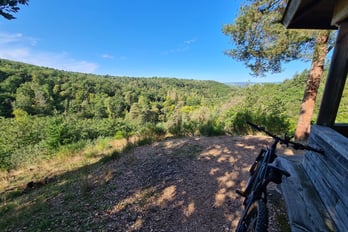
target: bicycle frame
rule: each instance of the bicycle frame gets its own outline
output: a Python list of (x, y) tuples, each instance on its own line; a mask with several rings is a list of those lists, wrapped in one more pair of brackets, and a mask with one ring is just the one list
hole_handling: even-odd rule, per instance
[(249, 171), (251, 175), (248, 182), (246, 189), (242, 194), (245, 198), (243, 204), (245, 208), (241, 216), (240, 222), (237, 228), (240, 228), (242, 223), (248, 212), (248, 210), (254, 201), (261, 200), (266, 204), (267, 202), (267, 186), (271, 181), (268, 175), (272, 166), (268, 165), (273, 162), (277, 157), (275, 153), (277, 145), (279, 141), (275, 140), (271, 147), (266, 150), (262, 149), (256, 160), (252, 166)]
[[(245, 206), (236, 230), (238, 232), (245, 232), (249, 227), (252, 216), (252, 212), (249, 212), (252, 206), (255, 208), (254, 202), (257, 202), (260, 209), (262, 208), (263, 214), (260, 220), (262, 224), (257, 224), (258, 228), (256, 231), (263, 231), (267, 229), (268, 222), (267, 209), (265, 206), (267, 203), (267, 186), (271, 181), (279, 185), (282, 181), (282, 176), (284, 175), (288, 177), (291, 175), (287, 171), (278, 166), (276, 151), (278, 143), (287, 145), (287, 146), (291, 145), (295, 149), (309, 150), (323, 154), (322, 150), (298, 143), (294, 142), (291, 142), (289, 137), (285, 136), (284, 139), (272, 134), (261, 127), (247, 121), (249, 125), (258, 130), (265, 133), (274, 139), (270, 147), (261, 150), (255, 161), (252, 165), (249, 171), (250, 175), (245, 191), (236, 190), (237, 193), (245, 198), (243, 205)], [(256, 224), (255, 219), (252, 223)]]

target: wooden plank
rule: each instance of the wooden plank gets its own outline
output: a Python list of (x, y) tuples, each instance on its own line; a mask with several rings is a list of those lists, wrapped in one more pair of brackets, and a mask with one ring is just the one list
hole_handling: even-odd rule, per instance
[[(336, 182), (343, 186), (348, 178), (347, 173), (348, 175), (347, 168), (348, 167), (343, 167), (345, 166), (339, 164), (336, 159), (328, 159), (327, 157), (318, 155), (317, 153), (307, 152), (305, 155), (304, 163), (308, 163), (310, 165), (312, 164), (321, 167), (321, 171), (322, 171), (321, 175), (326, 175), (327, 171), (329, 176), (330, 175), (334, 177)], [(337, 154), (333, 155), (330, 153), (329, 157), (333, 156), (337, 156)]]
[(337, 192), (330, 188), (332, 184), (329, 184), (325, 178), (313, 178), (314, 174), (313, 173), (313, 167), (315, 166), (308, 166), (310, 167), (305, 167), (306, 171), (310, 177), (316, 189), (319, 194), (320, 198), (332, 219), (339, 230), (340, 231), (348, 231), (348, 225), (345, 223), (348, 221), (347, 208), (343, 202), (341, 201), (346, 197), (340, 197)]
[(334, 125), (340, 101), (344, 88), (347, 75), (348, 65), (348, 22), (346, 21), (341, 23), (334, 50), (332, 57), (329, 71), (324, 92), (317, 120), (317, 124), (320, 125), (331, 127)]
[(318, 193), (323, 203), (340, 231), (348, 231), (348, 224), (346, 223), (348, 220), (348, 189), (346, 184), (348, 177), (348, 139), (330, 128), (319, 126), (313, 126), (311, 129), (311, 133), (309, 139), (309, 144), (316, 147), (320, 146), (321, 148), (325, 150), (325, 155), (321, 155), (311, 152), (306, 152), (304, 156), (303, 166), (309, 178), (312, 182)]
[[(329, 160), (333, 159), (337, 161), (333, 165), (341, 165), (341, 169), (346, 169), (348, 172), (348, 138), (347, 138), (328, 127), (320, 126), (315, 125), (311, 127), (311, 133), (308, 142), (309, 144), (314, 146), (319, 147), (325, 150), (325, 155)], [(340, 154), (335, 156), (334, 157), (333, 153)]]
[[(307, 154), (304, 159), (303, 166), (308, 175), (313, 183), (316, 179), (318, 181), (320, 186), (315, 186), (322, 198), (331, 198), (330, 205), (331, 206), (337, 202), (337, 199), (342, 199), (342, 202), (348, 211), (348, 200), (346, 196), (348, 196), (348, 189), (346, 186), (347, 179), (344, 179), (336, 175), (337, 173), (331, 171), (335, 169), (331, 166), (329, 166), (324, 162), (317, 158), (312, 160)], [(329, 196), (323, 195), (325, 191), (318, 191), (322, 189), (325, 190), (325, 189), (329, 190), (325, 193)]]
[(281, 164), (286, 170), (290, 172), (291, 176), (287, 178), (283, 178), (283, 182), (281, 187), (288, 210), (288, 215), (292, 232), (303, 231), (338, 231), (333, 221), (312, 184), (302, 167), (302, 162), (303, 156), (290, 156), (288, 157), (279, 157)]

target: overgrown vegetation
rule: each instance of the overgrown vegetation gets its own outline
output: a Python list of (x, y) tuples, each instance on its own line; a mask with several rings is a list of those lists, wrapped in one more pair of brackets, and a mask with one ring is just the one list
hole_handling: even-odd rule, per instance
[[(302, 98), (308, 71), (296, 75), (292, 78), (279, 84), (251, 84), (245, 87), (235, 87), (212, 81), (185, 80), (172, 78), (140, 78), (101, 76), (87, 74), (67, 72), (4, 60), (0, 60), (0, 170), (10, 170), (29, 165), (42, 160), (51, 159), (62, 150), (73, 149), (80, 149), (86, 144), (99, 138), (123, 138), (127, 139), (133, 136), (144, 138), (148, 141), (153, 141), (166, 135), (183, 136), (201, 135), (208, 136), (227, 134), (236, 135), (251, 133), (244, 121), (250, 120), (263, 125), (274, 133), (282, 134), (288, 131), (294, 131)], [(339, 120), (346, 118), (347, 99), (343, 98), (341, 104)], [(319, 98), (322, 88), (319, 92)]]

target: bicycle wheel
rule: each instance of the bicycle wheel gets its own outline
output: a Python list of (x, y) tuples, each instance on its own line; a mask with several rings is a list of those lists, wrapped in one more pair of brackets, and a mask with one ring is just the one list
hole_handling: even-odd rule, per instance
[(244, 218), (240, 219), (242, 220), (239, 225), (236, 231), (239, 232), (266, 232), (268, 227), (268, 212), (267, 208), (265, 204), (262, 200), (257, 200), (251, 204)]

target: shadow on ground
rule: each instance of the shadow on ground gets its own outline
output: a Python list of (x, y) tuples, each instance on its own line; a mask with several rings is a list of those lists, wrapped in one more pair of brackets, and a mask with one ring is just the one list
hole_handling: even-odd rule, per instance
[(259, 148), (266, 145), (270, 141), (266, 138), (250, 136), (238, 137), (222, 136), (218, 137), (200, 137), (169, 139), (149, 145), (138, 147), (122, 155), (116, 159), (87, 166), (75, 171), (53, 178), (50, 183), (38, 189), (12, 196), (15, 201), (1, 202), (0, 221), (0, 229), (4, 231), (143, 231), (228, 231), (232, 225), (236, 225), (242, 209), (242, 199), (235, 193), (235, 189), (243, 189), (248, 178), (248, 169), (258, 153)]

